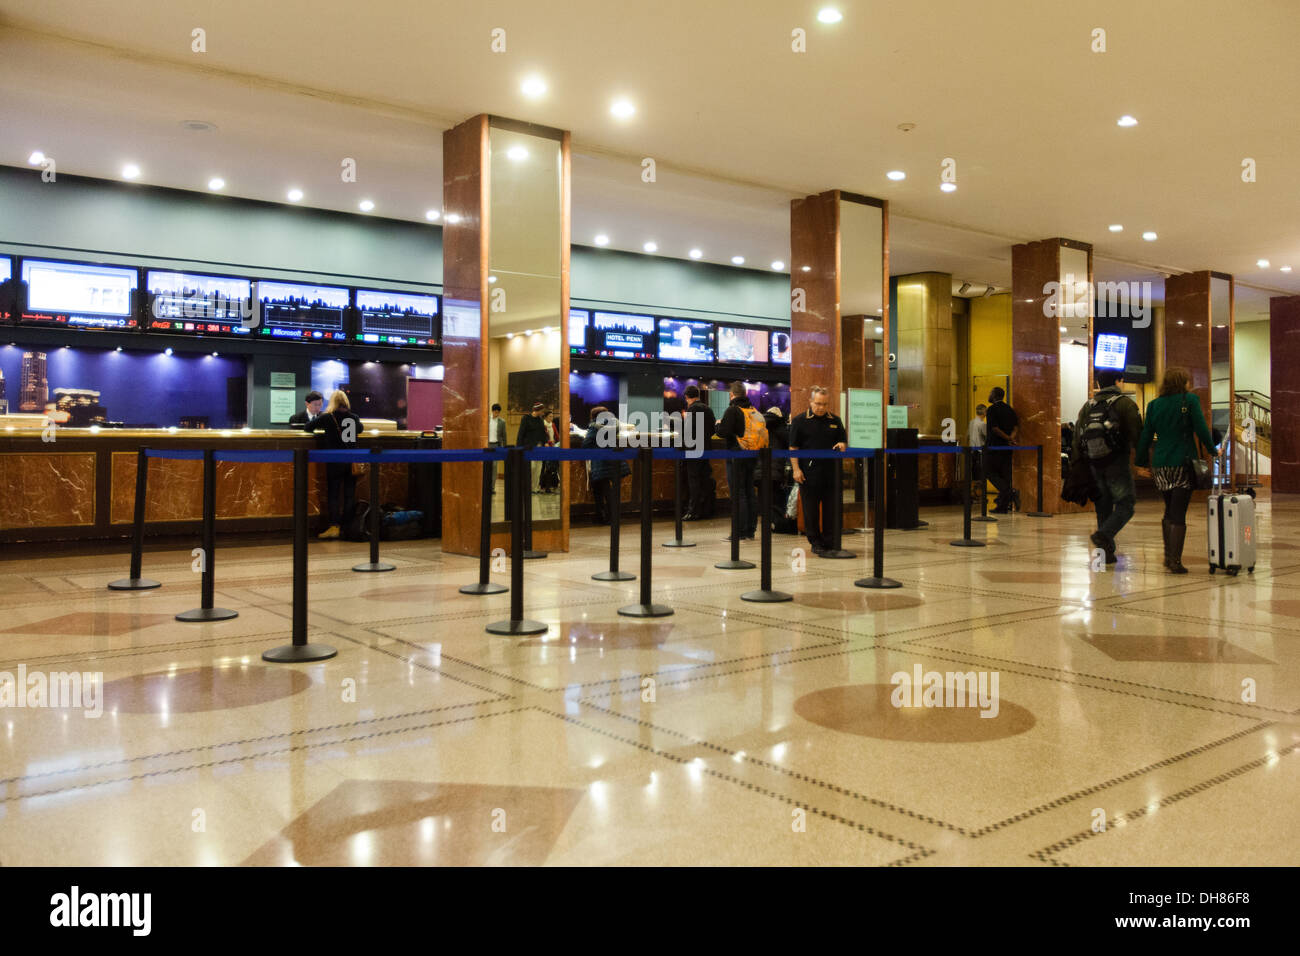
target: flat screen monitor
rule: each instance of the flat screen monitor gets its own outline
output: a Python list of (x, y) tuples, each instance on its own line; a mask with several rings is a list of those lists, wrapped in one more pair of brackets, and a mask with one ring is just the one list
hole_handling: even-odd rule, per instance
[(19, 320), (24, 323), (93, 329), (136, 329), (138, 325), (134, 302), (138, 281), (138, 271), (132, 268), (72, 262), (22, 259), (21, 283), (25, 294), (20, 291)]
[(1111, 334), (1098, 334), (1096, 341), (1094, 364), (1095, 369), (1105, 369), (1123, 372), (1126, 368), (1126, 359), (1128, 347), (1128, 340), (1126, 336)]
[(257, 327), (257, 335), (262, 338), (325, 342), (343, 342), (346, 338), (344, 327), (345, 316), (349, 303), (349, 290), (345, 287), (322, 286), (261, 280), (257, 283), (260, 306), (260, 322)]
[(719, 326), (717, 330), (717, 356), (720, 363), (769, 364), (769, 331), (739, 327)]
[(587, 347), (587, 338), (590, 321), (590, 313), (586, 310), (571, 309), (569, 313), (569, 324), (568, 339), (571, 355), (585, 355)]
[(792, 355), (792, 334), (784, 331), (773, 332), (771, 338), (771, 361), (775, 364), (791, 365)]
[(143, 326), (147, 331), (186, 335), (249, 336), (253, 333), (251, 297), (252, 283), (246, 279), (165, 271), (147, 270), (145, 279), (146, 309)]
[(695, 362), (713, 362), (715, 357), (715, 330), (713, 322), (663, 318), (658, 321), (659, 348), (658, 353), (660, 361)]
[(10, 258), (6, 256), (0, 256), (0, 320), (11, 318), (15, 310), (14, 300), (15, 286), (12, 280), (12, 264)]
[(637, 359), (654, 359), (655, 320), (652, 316), (615, 313), (593, 312), (587, 338), (587, 355), (593, 357)]
[(439, 344), (439, 301), (437, 296), (412, 293), (357, 289), (356, 296), (358, 327), (353, 337), (356, 342), (392, 346), (427, 348), (437, 348)]

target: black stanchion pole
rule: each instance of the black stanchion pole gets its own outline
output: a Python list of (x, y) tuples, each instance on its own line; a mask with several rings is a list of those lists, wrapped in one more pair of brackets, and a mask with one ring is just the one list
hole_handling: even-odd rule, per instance
[(973, 517), (971, 521), (978, 521), (982, 523), (995, 523), (999, 520), (987, 514), (987, 482), (984, 469), (984, 455), (982, 451), (977, 458), (974, 449), (969, 449), (969, 460), (979, 464), (971, 470), (978, 473), (978, 478), (973, 474), (968, 475), (968, 484), (973, 481), (978, 481), (980, 504), (980, 516)]
[(833, 470), (835, 479), (833, 491), (827, 505), (831, 527), (831, 548), (822, 552), (822, 557), (832, 559), (848, 559), (856, 557), (856, 553), (842, 549), (841, 527), (842, 523), (842, 470), (841, 459), (822, 459)]
[(742, 593), (741, 600), (760, 603), (774, 603), (794, 600), (792, 594), (772, 589), (771, 517), (772, 501), (771, 487), (773, 457), (770, 447), (760, 449), (758, 461), (760, 472), (759, 497), (760, 519), (760, 589)]
[(481, 487), (479, 580), (475, 583), (463, 586), (458, 589), (460, 593), (482, 595), (506, 592), (507, 586), (490, 581), (491, 542), (490, 544), (492, 499), (496, 464), (495, 460), (487, 460), (483, 462)]
[(274, 648), (263, 653), (261, 658), (270, 662), (308, 662), (328, 659), (337, 655), (337, 651), (333, 646), (307, 643), (308, 549), (308, 450), (296, 449), (293, 456), (294, 490), (292, 579), (292, 643)]
[(202, 622), (226, 620), (238, 617), (238, 611), (214, 607), (215, 575), (215, 492), (216, 478), (214, 449), (205, 449), (203, 453), (203, 508), (201, 546), (203, 569), (201, 583), (201, 606), (176, 615), (176, 620), (184, 622)]
[(527, 475), (527, 465), (522, 448), (510, 448), (506, 468), (506, 493), (513, 503), (512, 513), (515, 517), (511, 522), (511, 616), (509, 620), (492, 623), (485, 628), (488, 633), (502, 635), (532, 635), (546, 632), (548, 628), (544, 623), (523, 619), (523, 591), (524, 527), (526, 523), (525, 498), (532, 493)]
[(524, 537), (522, 557), (529, 560), (546, 558), (548, 553), (533, 550), (533, 520), (531, 474), (531, 463), (524, 461), (525, 472), (521, 480), (523, 487), (522, 505), (525, 518), (523, 530)]
[(663, 543), (661, 546), (679, 548), (696, 546), (694, 542), (683, 541), (683, 519), (682, 486), (684, 479), (683, 459), (673, 459), (674, 500), (674, 517), (675, 535), (673, 540)]
[[(950, 541), (951, 546), (966, 547), (984, 547), (985, 543), (981, 541), (976, 541), (971, 538), (971, 525), (972, 521), (971, 510), (970, 481), (964, 481), (963, 486), (963, 539)], [(965, 457), (965, 470), (967, 475), (972, 474), (972, 462), (971, 447), (966, 447), (964, 451)]]
[(618, 608), (618, 615), (633, 617), (661, 617), (673, 615), (673, 609), (665, 605), (653, 603), (651, 599), (652, 561), (653, 545), (652, 541), (653, 473), (653, 451), (649, 446), (639, 449), (638, 457), (641, 491), (641, 537), (640, 602)]
[[(735, 487), (729, 487), (730, 532), (730, 556), (728, 560), (716, 563), (714, 568), (723, 569), (751, 569), (756, 566), (751, 562), (740, 559), (739, 554), (740, 529), (739, 524), (738, 499), (740, 491)], [(729, 478), (739, 475), (740, 469), (737, 464), (729, 471)], [(729, 459), (738, 462), (743, 459)]]
[[(636, 579), (636, 575), (619, 570), (621, 510), (621, 477), (617, 475), (606, 480), (606, 503), (610, 518), (610, 556), (609, 569), (592, 575), (592, 580), (603, 581), (627, 581)], [(615, 464), (617, 469), (621, 470), (621, 460)]]
[(358, 564), (351, 569), (355, 572), (383, 572), (395, 570), (395, 565), (379, 561), (379, 546), (381, 525), (379, 479), (379, 458), (382, 450), (376, 446), (371, 449), (373, 459), (368, 465), (369, 509), (368, 535), (369, 539), (369, 562)]
[(1044, 450), (1042, 444), (1036, 446), (1037, 464), (1037, 495), (1036, 510), (1029, 512), (1027, 516), (1043, 518), (1049, 518), (1054, 516), (1043, 510), (1043, 482)]
[(129, 577), (115, 580), (106, 585), (111, 590), (139, 590), (154, 589), (162, 586), (160, 581), (142, 578), (142, 558), (147, 487), (148, 458), (145, 447), (138, 449), (132, 542)]
[(873, 456), (874, 481), (876, 493), (873, 499), (874, 516), (873, 521), (873, 576), (856, 580), (854, 586), (871, 589), (890, 589), (903, 587), (901, 582), (884, 576), (884, 552), (885, 502), (883, 493), (885, 480), (885, 449), (876, 449)]

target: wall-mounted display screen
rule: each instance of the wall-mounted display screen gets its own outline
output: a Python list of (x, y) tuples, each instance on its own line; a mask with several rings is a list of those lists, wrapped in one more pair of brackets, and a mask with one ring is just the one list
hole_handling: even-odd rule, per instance
[(769, 360), (769, 334), (767, 330), (722, 326), (717, 329), (717, 356), (720, 363), (750, 363), (767, 364)]
[(615, 313), (593, 312), (588, 332), (585, 356), (596, 357), (638, 359), (654, 359), (655, 320), (652, 316)]
[(247, 336), (253, 333), (252, 282), (240, 278), (148, 270), (145, 279), (146, 307), (144, 326), (148, 331), (187, 335)]
[(15, 310), (14, 298), (15, 290), (15, 285), (12, 279), (12, 263), (8, 256), (0, 256), (0, 320), (11, 317)]
[(349, 302), (349, 289), (341, 287), (294, 284), (262, 280), (257, 283), (261, 314), (257, 332), (260, 337), (296, 340), (341, 342), (345, 340), (344, 321)]
[(1094, 368), (1121, 371), (1125, 371), (1128, 341), (1126, 336), (1110, 334), (1101, 334), (1097, 336), (1094, 364)]
[(571, 355), (586, 355), (587, 337), (590, 320), (590, 315), (588, 311), (571, 309), (569, 313), (569, 324), (568, 339)]
[(70, 262), (23, 259), (19, 295), (19, 320), (24, 323), (96, 329), (135, 329), (138, 325), (134, 307), (134, 294), (137, 287), (137, 269)]
[(438, 296), (399, 292), (357, 289), (356, 296), (358, 327), (353, 337), (355, 341), (371, 344), (412, 347), (435, 348), (439, 345), (437, 324), (439, 313)]
[(663, 361), (696, 362), (713, 362), (715, 357), (715, 330), (713, 322), (662, 318), (659, 322), (658, 333), (659, 339), (658, 358)]
[(790, 333), (782, 331), (772, 333), (771, 339), (771, 361), (775, 364), (782, 364), (787, 365), (791, 364), (792, 352), (792, 337)]

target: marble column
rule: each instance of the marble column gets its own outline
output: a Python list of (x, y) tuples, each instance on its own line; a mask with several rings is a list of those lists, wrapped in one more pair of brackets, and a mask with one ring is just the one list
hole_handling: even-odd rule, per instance
[(1164, 367), (1183, 366), (1191, 375), (1192, 390), (1198, 395), (1204, 415), (1209, 422), (1211, 406), (1211, 273), (1207, 270), (1171, 276), (1165, 282), (1165, 342)]
[(897, 404), (909, 406), (909, 424), (923, 435), (940, 435), (944, 419), (954, 416), (952, 397), (952, 365), (955, 348), (952, 321), (952, 278), (950, 274), (929, 272), (896, 277), (891, 280), (897, 339)]
[(1272, 416), (1271, 423), (1271, 486), (1274, 493), (1300, 493), (1300, 295), (1270, 298), (1270, 359)]

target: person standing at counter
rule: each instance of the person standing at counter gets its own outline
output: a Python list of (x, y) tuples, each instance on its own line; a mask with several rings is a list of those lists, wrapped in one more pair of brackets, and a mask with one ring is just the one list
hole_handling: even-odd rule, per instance
[[(362, 432), (362, 421), (350, 410), (350, 403), (344, 391), (334, 390), (324, 411), (308, 424), (308, 430), (316, 434), (319, 448), (335, 450), (354, 450), (359, 447), (357, 442)], [(327, 489), (326, 494), (326, 511), (329, 523), (326, 529), (317, 536), (321, 539), (335, 539), (339, 537), (341, 524), (350, 517), (355, 507), (355, 480), (350, 462), (326, 462)]]
[[(545, 422), (545, 406), (541, 403), (535, 403), (532, 408), (532, 413), (523, 417), (521, 421), (515, 444), (527, 450), (536, 447), (549, 444), (549, 432)], [(533, 460), (530, 464), (530, 491), (535, 494), (540, 492), (539, 482), (542, 462)]]
[[(733, 381), (728, 388), (732, 397), (729, 406), (716, 426), (716, 435), (725, 439), (729, 450), (755, 450), (768, 445), (768, 441), (765, 418), (752, 405), (742, 381)], [(755, 490), (755, 478), (756, 460), (751, 458), (726, 459), (726, 469), (730, 495), (735, 496), (737, 517), (735, 534), (742, 539), (754, 539), (758, 517)]]
[(288, 421), (289, 427), (307, 429), (311, 421), (320, 414), (323, 402), (323, 396), (319, 391), (313, 390), (307, 393), (304, 400), (304, 409), (291, 416)]
[[(793, 480), (799, 484), (806, 535), (813, 553), (820, 556), (834, 546), (835, 530), (831, 525), (831, 497), (841, 493), (842, 462), (837, 459), (805, 459), (793, 458)], [(817, 385), (811, 391), (810, 409), (802, 415), (793, 417), (789, 427), (789, 449), (794, 450), (829, 450), (844, 451), (847, 447), (847, 434), (841, 418), (829, 412), (829, 394), (826, 388)]]
[[(712, 517), (715, 509), (715, 485), (712, 478), (712, 461), (701, 457), (694, 458), (687, 456), (683, 464), (688, 495), (684, 520), (702, 520)], [(690, 385), (683, 391), (687, 404), (683, 415), (695, 416), (693, 427), (690, 431), (693, 441), (688, 450), (708, 451), (716, 425), (716, 417), (708, 404), (701, 400), (701, 392), (698, 386)]]

